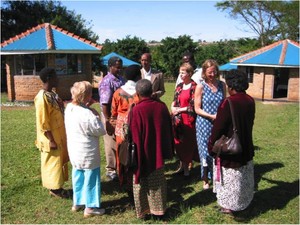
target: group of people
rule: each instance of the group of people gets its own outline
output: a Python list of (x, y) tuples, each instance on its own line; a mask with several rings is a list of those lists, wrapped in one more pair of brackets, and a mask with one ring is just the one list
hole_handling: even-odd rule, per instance
[[(101, 206), (100, 154), (99, 137), (103, 136), (106, 161), (106, 180), (111, 181), (118, 181), (120, 185), (125, 187), (129, 194), (133, 198), (137, 217), (144, 218), (150, 214), (160, 218), (165, 214), (167, 207), (167, 184), (164, 172), (164, 161), (176, 155), (179, 161), (179, 167), (175, 173), (182, 174), (184, 178), (188, 178), (194, 161), (199, 161), (201, 166), (201, 178), (203, 182), (203, 189), (209, 189), (211, 184), (222, 213), (231, 213), (246, 209), (253, 199), (254, 183), (253, 157), (254, 153), (252, 134), (255, 112), (255, 103), (252, 97), (246, 94), (248, 79), (244, 72), (237, 70), (230, 71), (225, 77), (226, 84), (219, 79), (219, 71), (217, 61), (209, 59), (205, 61), (201, 68), (197, 68), (192, 53), (184, 53), (170, 110), (160, 98), (165, 92), (163, 73), (154, 70), (151, 66), (151, 53), (144, 53), (141, 57), (141, 68), (137, 65), (128, 66), (122, 73), (123, 61), (117, 57), (110, 58), (108, 62), (108, 72), (99, 85), (99, 99), (101, 114), (90, 106), (92, 99), (92, 85), (86, 81), (76, 82), (71, 89), (72, 101), (65, 106), (53, 89), (59, 83), (54, 69), (46, 68), (39, 73), (44, 86), (35, 98), (37, 131), (36, 145), (41, 153), (41, 169), (43, 186), (48, 189), (51, 195), (65, 198), (71, 195), (63, 189), (63, 184), (68, 178), (67, 162), (70, 160), (72, 167), (73, 203), (72, 211), (84, 210), (84, 217), (104, 214), (105, 210)], [(223, 135), (232, 136), (232, 122), (228, 99), (231, 100), (235, 112), (236, 124), (243, 151), (240, 155), (229, 156), (217, 155), (212, 151), (214, 143)], [(119, 162), (119, 148), (124, 138), (124, 128), (130, 119), (129, 127), (136, 150), (136, 166), (128, 168)], [(215, 181), (217, 170), (217, 161), (221, 163), (221, 180)], [(227, 89), (229, 97), (225, 98)]]

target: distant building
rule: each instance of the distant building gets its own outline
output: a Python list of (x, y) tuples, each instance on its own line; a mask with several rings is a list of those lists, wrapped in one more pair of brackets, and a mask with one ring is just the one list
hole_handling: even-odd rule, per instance
[(1, 43), (1, 55), (5, 57), (7, 80), (7, 85), (8, 99), (11, 101), (32, 101), (42, 86), (42, 83), (38, 76), (41, 69), (45, 67), (54, 67), (59, 77), (59, 84), (57, 88), (58, 94), (64, 99), (71, 99), (70, 88), (74, 82), (85, 80), (92, 83), (93, 76), (92, 73), (92, 54), (97, 54), (100, 56), (102, 47), (74, 34), (48, 23), (44, 23), (30, 29)]
[(236, 68), (243, 70), (248, 74), (249, 86), (247, 93), (257, 99), (266, 100), (298, 101), (299, 101), (299, 54), (300, 48), (298, 43), (291, 40), (285, 39), (259, 49), (237, 57), (230, 60), (230, 62), (224, 65), (220, 66), (220, 70), (224, 75), (229, 69)]

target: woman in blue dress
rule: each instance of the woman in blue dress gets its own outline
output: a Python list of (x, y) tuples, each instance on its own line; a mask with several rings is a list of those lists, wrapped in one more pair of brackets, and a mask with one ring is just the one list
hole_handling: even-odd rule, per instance
[(213, 124), (213, 122), (216, 118), (217, 109), (221, 102), (226, 96), (226, 88), (225, 83), (217, 79), (219, 76), (219, 71), (217, 61), (209, 59), (203, 63), (202, 68), (202, 75), (203, 81), (197, 85), (195, 92), (195, 101), (194, 105), (196, 114), (197, 112), (196, 125), (196, 135), (199, 154), (201, 166), (201, 174), (203, 182), (203, 189), (209, 189), (209, 179), (212, 179), (213, 158), (208, 154), (208, 140), (210, 136)]

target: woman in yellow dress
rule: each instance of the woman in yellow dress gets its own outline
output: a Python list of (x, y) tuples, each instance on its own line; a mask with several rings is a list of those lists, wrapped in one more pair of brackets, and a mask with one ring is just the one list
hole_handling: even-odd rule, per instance
[(42, 185), (49, 190), (50, 195), (63, 198), (70, 198), (69, 193), (63, 189), (63, 184), (68, 178), (68, 172), (67, 163), (69, 159), (67, 150), (65, 129), (63, 113), (64, 107), (62, 100), (58, 96), (52, 89), (56, 87), (58, 83), (58, 79), (54, 68), (45, 68), (40, 71), (40, 78), (43, 83), (43, 87), (36, 96), (34, 100), (36, 111), (36, 126), (37, 132), (36, 147), (41, 151), (41, 171)]

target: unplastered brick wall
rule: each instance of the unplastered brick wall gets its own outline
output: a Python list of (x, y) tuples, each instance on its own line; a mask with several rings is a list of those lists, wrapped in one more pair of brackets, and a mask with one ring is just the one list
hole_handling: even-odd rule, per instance
[[(16, 101), (33, 101), (35, 96), (42, 87), (43, 85), (39, 77), (40, 76), (27, 75), (25, 76), (14, 76), (15, 98)], [(59, 79), (59, 83), (57, 88), (57, 92), (62, 99), (65, 100), (70, 100), (71, 98), (70, 89), (75, 82), (80, 81), (86, 80), (90, 82), (91, 82), (91, 77), (84, 74), (77, 75), (79, 74), (76, 75), (69, 75), (63, 76), (59, 75), (58, 77)]]
[(299, 68), (294, 68), (290, 69), (290, 70), (288, 86), (288, 100), (293, 101), (299, 101)]
[(42, 87), (42, 83), (39, 77), (40, 76), (27, 75), (25, 76), (14, 76), (15, 97), (15, 100), (18, 101), (33, 101), (35, 96)]

